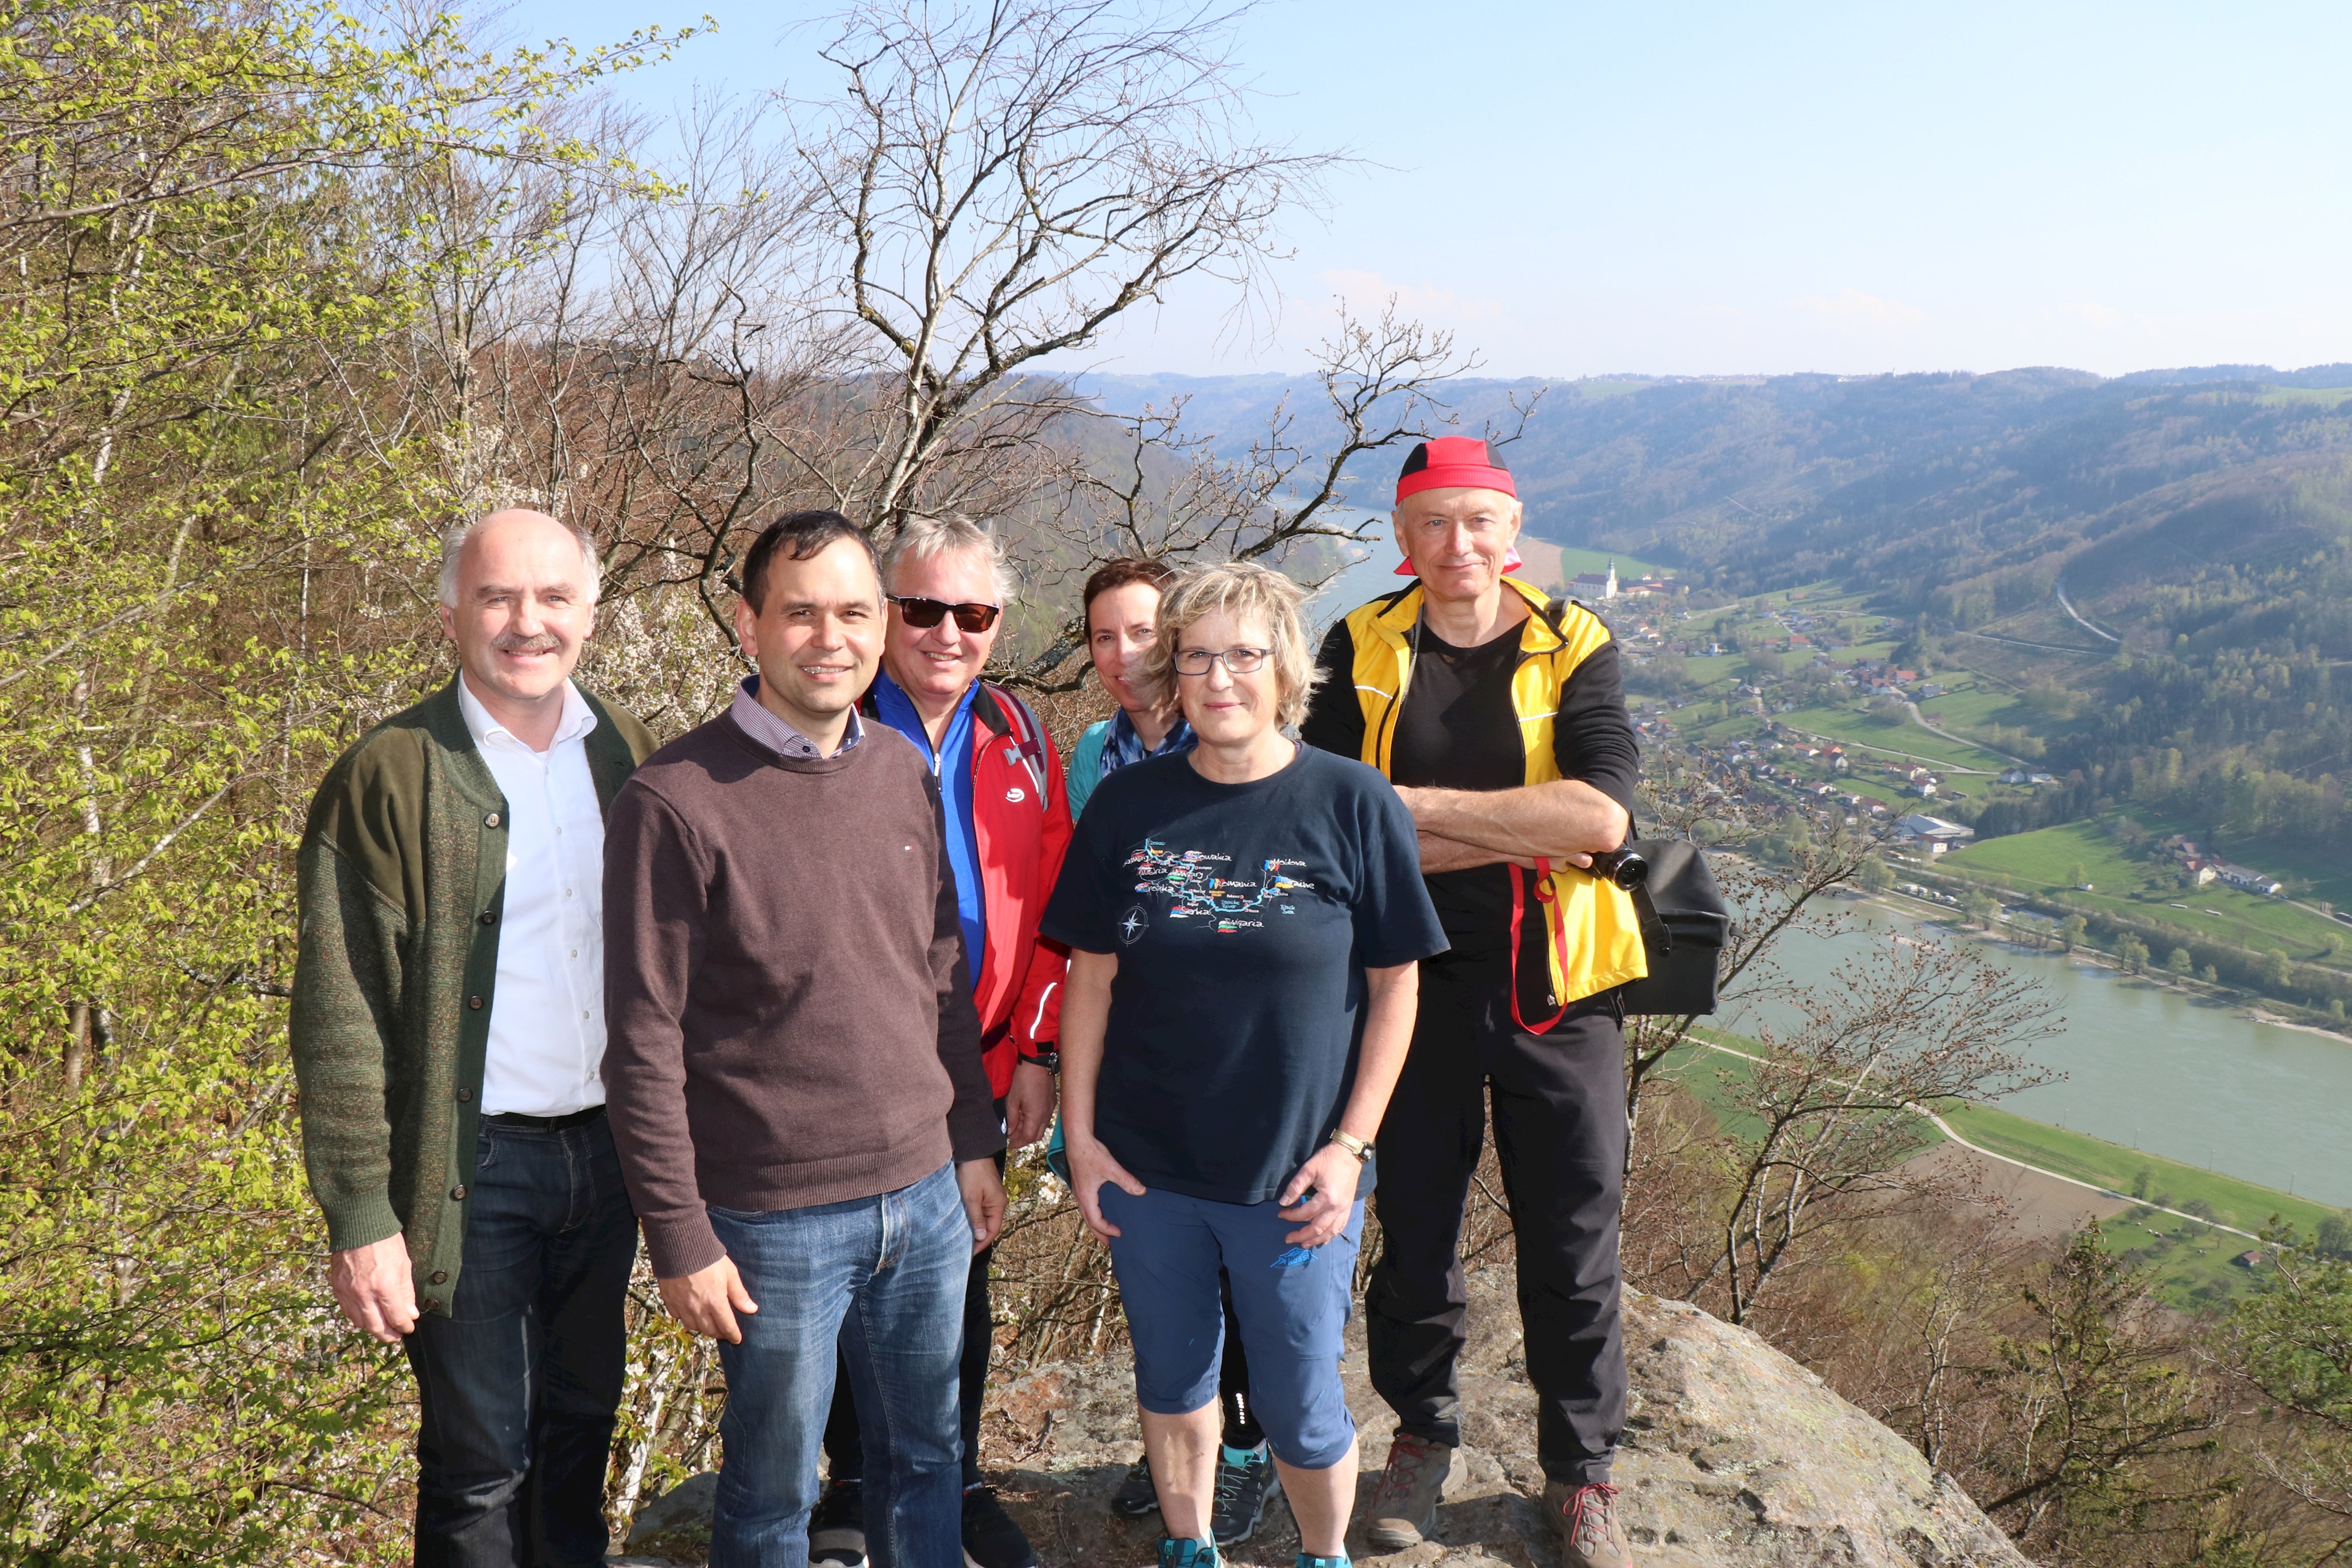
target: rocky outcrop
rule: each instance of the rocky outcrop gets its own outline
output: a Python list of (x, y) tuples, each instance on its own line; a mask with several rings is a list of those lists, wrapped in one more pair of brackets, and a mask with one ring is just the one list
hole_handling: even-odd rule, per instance
[[(1626, 1443), (1616, 1470), (1623, 1518), (1641, 1563), (1662, 1568), (2027, 1568), (2025, 1561), (1949, 1479), (1933, 1473), (1918, 1452), (1758, 1337), (1680, 1303), (1637, 1297), (1627, 1305), (1626, 1335), (1633, 1391)], [(988, 1467), (1049, 1568), (1125, 1568), (1150, 1561), (1155, 1521), (1129, 1524), (1108, 1515), (1106, 1501), (1139, 1448), (1127, 1365), (1114, 1363), (1046, 1367), (997, 1389), (985, 1432)], [(1507, 1272), (1478, 1276), (1464, 1378), (1465, 1438), (1433, 1541), (1404, 1553), (1358, 1560), (1413, 1568), (1549, 1568), (1559, 1561), (1533, 1502), (1544, 1481), (1535, 1460), (1534, 1396), (1525, 1380)], [(630, 1561), (699, 1563), (693, 1548), (709, 1498), (691, 1482), (642, 1514)], [(1359, 1326), (1342, 1373), (1363, 1434), (1364, 1498), (1386, 1454), (1390, 1421), (1366, 1381)], [(1255, 1540), (1227, 1555), (1234, 1564), (1289, 1568), (1297, 1539), (1277, 1500)]]

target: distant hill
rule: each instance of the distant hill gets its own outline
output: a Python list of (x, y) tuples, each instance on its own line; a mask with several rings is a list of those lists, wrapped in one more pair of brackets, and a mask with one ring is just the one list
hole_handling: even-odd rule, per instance
[[(1882, 377), (1610, 378), (1566, 382), (1464, 381), (1448, 389), (1464, 428), (1513, 424), (1510, 402), (1542, 392), (1537, 413), (1508, 454), (1537, 537), (1675, 564), (1695, 579), (1738, 593), (1834, 577), (1885, 591), (1895, 602), (1978, 623), (2048, 594), (2070, 559), (2084, 558), (2078, 581), (2095, 599), (2151, 576), (2179, 576), (2252, 550), (2284, 556), (2320, 537), (2296, 513), (2295, 497), (2352, 459), (2352, 364), (2286, 371), (2236, 366), (2147, 371), (2111, 380), (2060, 369)], [(1289, 391), (1302, 438), (1331, 437), (1312, 382), (1265, 376), (1087, 378), (1086, 388), (1111, 408), (1189, 398), (1187, 423), (1237, 451)], [(1356, 479), (1357, 501), (1376, 506), (1392, 467), (1375, 458)], [(2179, 525), (2184, 511), (2229, 526)]]

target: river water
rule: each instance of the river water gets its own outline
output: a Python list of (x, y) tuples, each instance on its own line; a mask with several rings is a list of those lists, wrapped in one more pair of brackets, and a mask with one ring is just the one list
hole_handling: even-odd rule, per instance
[[(2352, 1207), (2352, 1040), (2255, 1021), (2242, 1012), (2066, 956), (2002, 944), (1978, 944), (1980, 952), (2009, 969), (2030, 975), (2048, 989), (2065, 1019), (2062, 1032), (2032, 1051), (2034, 1061), (2066, 1074), (2059, 1082), (2020, 1092), (2000, 1103), (2021, 1115), (2332, 1204)], [(1969, 940), (1876, 904), (1840, 904), (1856, 930), (1838, 939), (1790, 934), (1777, 954), (1784, 976), (1801, 984), (1827, 985), (1832, 970), (1864, 946), (1895, 933), (1929, 940)], [(1717, 1019), (1729, 1030), (1773, 1020), (1769, 1004)]]

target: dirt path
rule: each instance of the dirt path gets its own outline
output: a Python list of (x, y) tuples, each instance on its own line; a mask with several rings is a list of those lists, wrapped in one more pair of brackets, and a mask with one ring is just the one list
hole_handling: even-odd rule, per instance
[(2106, 1220), (2137, 1206), (2133, 1203), (2028, 1166), (2000, 1159), (1970, 1145), (1946, 1141), (1906, 1161), (1906, 1166), (1935, 1176), (1962, 1176), (2004, 1205), (2012, 1227), (2021, 1235), (2038, 1239), (2063, 1237), (2079, 1228), (2088, 1219)]

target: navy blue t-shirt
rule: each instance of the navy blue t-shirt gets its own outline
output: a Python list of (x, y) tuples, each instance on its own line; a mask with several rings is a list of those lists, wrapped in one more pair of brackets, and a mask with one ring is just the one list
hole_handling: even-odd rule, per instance
[(1367, 996), (1364, 970), (1417, 961), (1447, 946), (1421, 875), (1414, 824), (1391, 787), (1373, 768), (1304, 746), (1291, 764), (1265, 779), (1232, 786), (1203, 779), (1186, 754), (1151, 758), (1104, 777), (1077, 825), (1040, 930), (1073, 947), (1118, 957), (1096, 1106), (1096, 1134), (1144, 1185), (1214, 1201), (1253, 1205), (1273, 1198), (1336, 1127), (1352, 1085)]

